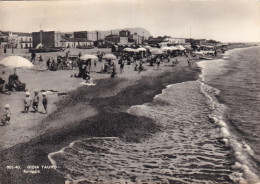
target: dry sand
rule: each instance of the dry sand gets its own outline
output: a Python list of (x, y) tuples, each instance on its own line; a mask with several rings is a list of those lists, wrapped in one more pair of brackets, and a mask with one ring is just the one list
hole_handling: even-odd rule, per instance
[[(78, 73), (78, 69), (70, 70), (57, 70), (59, 71), (39, 70), (17, 69), (17, 73), (21, 81), (26, 83), (27, 89), (30, 93), (32, 98), (34, 95), (34, 90), (43, 91), (47, 91), (48, 102), (48, 114), (43, 114), (44, 110), (41, 102), (42, 96), (40, 92), (39, 113), (33, 113), (33, 109), (31, 108), (28, 114), (23, 113), (23, 99), (25, 96), (25, 92), (13, 92), (9, 95), (0, 94), (0, 114), (2, 115), (4, 108), (3, 108), (6, 103), (10, 104), (12, 116), (9, 126), (0, 126), (0, 151), (20, 143), (27, 142), (31, 139), (44, 133), (50, 129), (63, 127), (72, 122), (81, 120), (96, 114), (96, 110), (85, 104), (80, 104), (70, 109), (71, 114), (78, 114), (72, 116), (63, 112), (68, 110), (67, 109), (63, 109), (57, 114), (55, 119), (50, 123), (47, 116), (57, 109), (56, 102), (67, 96), (59, 96), (60, 93), (65, 94), (82, 86), (83, 79), (71, 77), (72, 74)], [(124, 88), (133, 84), (144, 76), (155, 76), (161, 74), (166, 71), (174, 71), (178, 68), (187, 66), (186, 58), (179, 57), (178, 60), (182, 62), (177, 67), (161, 67), (161, 70), (156, 70), (156, 67), (143, 66), (148, 70), (137, 74), (138, 72), (134, 71), (134, 65), (125, 65), (123, 74), (117, 74), (117, 78), (125, 78), (127, 80), (112, 90), (101, 91), (98, 97), (103, 97), (115, 95)], [(103, 62), (98, 62), (96, 67), (93, 66), (91, 70), (91, 76), (94, 80), (110, 78), (110, 74), (101, 74), (96, 72), (102, 71), (101, 70)], [(8, 76), (14, 72), (11, 69), (1, 68), (0, 72), (5, 71), (5, 74), (1, 76), (4, 80), (8, 81)], [(74, 53), (85, 51), (91, 51), (89, 50), (82, 50), (76, 49)], [(44, 126), (39, 126), (45, 118)], [(119, 65), (117, 64), (118, 60), (115, 61), (119, 73)], [(61, 53), (45, 53), (53, 55)], [(41, 63), (37, 62), (37, 66), (43, 65)], [(162, 63), (162, 66), (165, 64), (169, 65), (170, 63)], [(87, 86), (87, 88), (94, 88), (91, 86)], [(92, 93), (97, 96), (96, 92)], [(84, 95), (83, 93), (78, 95)]]

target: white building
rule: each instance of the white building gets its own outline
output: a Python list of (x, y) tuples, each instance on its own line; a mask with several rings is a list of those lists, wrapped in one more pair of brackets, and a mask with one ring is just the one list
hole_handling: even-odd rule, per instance
[(120, 37), (120, 41), (119, 44), (124, 45), (128, 45), (129, 44), (128, 39), (128, 37)]

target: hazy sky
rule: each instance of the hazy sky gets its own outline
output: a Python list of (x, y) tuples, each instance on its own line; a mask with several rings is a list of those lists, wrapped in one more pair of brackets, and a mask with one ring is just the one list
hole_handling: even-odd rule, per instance
[(70, 31), (93, 30), (108, 30), (116, 28), (137, 27), (141, 27), (146, 29), (154, 36), (163, 35), (169, 35), (175, 37), (190, 37), (190, 26), (191, 28), (191, 37), (196, 38), (201, 38), (214, 39), (222, 41), (260, 41), (260, 0), (84, 0), (76, 1), (16, 1), (14, 2), (0, 1), (0, 30), (32, 32), (40, 30), (40, 25), (43, 30)]

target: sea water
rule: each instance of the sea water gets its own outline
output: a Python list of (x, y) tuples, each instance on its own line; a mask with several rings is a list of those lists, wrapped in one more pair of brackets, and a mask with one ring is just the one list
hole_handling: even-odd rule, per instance
[(59, 167), (58, 171), (62, 173), (69, 183), (85, 183), (89, 182), (98, 183), (253, 183), (259, 183), (260, 146), (259, 142), (260, 130), (259, 120), (260, 114), (260, 55), (259, 46), (254, 48), (238, 49), (226, 53), (225, 59), (219, 60), (203, 61), (198, 64), (203, 69), (199, 80), (168, 85), (161, 93), (155, 96), (152, 102), (130, 107), (128, 113), (138, 116), (145, 116), (151, 118), (162, 127), (161, 130), (148, 139), (140, 143), (131, 143), (125, 142), (115, 137), (97, 137), (78, 140), (59, 151), (49, 154), (49, 158), (52, 164)]

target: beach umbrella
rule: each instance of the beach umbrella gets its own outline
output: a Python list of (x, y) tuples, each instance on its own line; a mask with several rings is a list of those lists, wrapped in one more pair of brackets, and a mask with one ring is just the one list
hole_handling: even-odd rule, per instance
[(128, 52), (135, 52), (135, 49), (130, 48), (126, 48), (124, 49), (123, 50), (123, 51)]
[(144, 46), (144, 48), (149, 49), (152, 47), (148, 45), (146, 46)]
[(146, 51), (146, 49), (144, 48), (140, 48), (136, 49), (136, 51), (140, 52), (141, 51)]
[(34, 66), (30, 61), (20, 56), (9, 56), (4, 58), (0, 61), (0, 65), (7, 67), (13, 68), (14, 69), (14, 73), (17, 68), (30, 68)]
[(180, 50), (185, 50), (185, 48), (181, 45), (179, 45), (175, 47), (179, 48), (177, 49)]
[(88, 54), (84, 55), (79, 58), (82, 60), (90, 60), (88, 59), (94, 60), (98, 60), (98, 57), (94, 55)]
[(178, 50), (178, 48), (174, 46), (169, 47), (172, 49), (170, 50)]
[(163, 51), (162, 50), (157, 48), (154, 48), (149, 51), (154, 55), (163, 54)]
[(106, 54), (102, 57), (105, 59), (109, 59), (114, 60), (118, 58), (114, 55), (112, 54), (111, 54)]
[(172, 49), (169, 47), (162, 47), (161, 50), (165, 51), (170, 50)]

